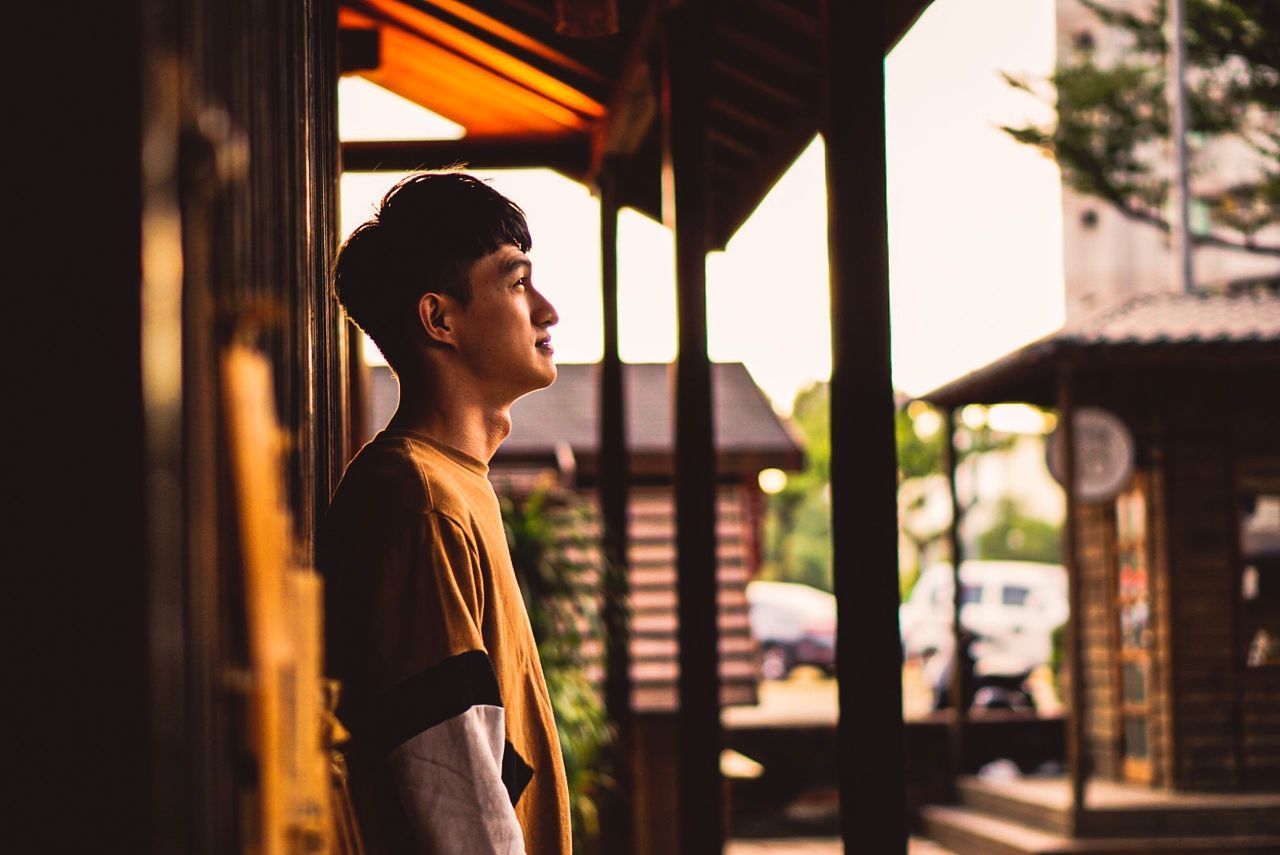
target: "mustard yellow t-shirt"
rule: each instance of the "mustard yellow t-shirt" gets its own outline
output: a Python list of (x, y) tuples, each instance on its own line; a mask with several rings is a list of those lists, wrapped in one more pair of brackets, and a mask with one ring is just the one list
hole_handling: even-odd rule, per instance
[(387, 852), (559, 855), (572, 852), (565, 771), (541, 664), (512, 564), (497, 500), (483, 462), (421, 434), (387, 430), (366, 445), (346, 469), (321, 528), (318, 562), (326, 580), (326, 644), (330, 673), (344, 683), (339, 715), (354, 735), (348, 755), (353, 799), (369, 855)]

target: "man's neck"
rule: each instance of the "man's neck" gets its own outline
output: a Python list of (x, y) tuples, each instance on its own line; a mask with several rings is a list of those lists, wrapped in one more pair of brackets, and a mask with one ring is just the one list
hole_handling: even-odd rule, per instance
[(473, 400), (464, 395), (444, 395), (416, 396), (402, 384), (400, 405), (387, 428), (418, 432), (459, 450), (486, 463), (490, 461), (511, 430), (510, 404), (495, 405)]

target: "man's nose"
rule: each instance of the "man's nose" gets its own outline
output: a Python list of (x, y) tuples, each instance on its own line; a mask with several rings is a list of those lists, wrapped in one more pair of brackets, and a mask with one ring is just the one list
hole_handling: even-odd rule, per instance
[(537, 321), (538, 325), (548, 327), (553, 326), (559, 322), (559, 315), (552, 303), (538, 291), (538, 298), (540, 302), (540, 310), (537, 316)]

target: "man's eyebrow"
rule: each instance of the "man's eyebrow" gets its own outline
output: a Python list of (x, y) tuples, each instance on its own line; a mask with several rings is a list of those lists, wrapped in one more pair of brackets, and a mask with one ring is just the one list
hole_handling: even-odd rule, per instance
[(525, 256), (521, 255), (508, 259), (503, 266), (503, 273), (508, 274), (512, 273), (522, 268), (529, 274), (532, 269), (532, 262)]

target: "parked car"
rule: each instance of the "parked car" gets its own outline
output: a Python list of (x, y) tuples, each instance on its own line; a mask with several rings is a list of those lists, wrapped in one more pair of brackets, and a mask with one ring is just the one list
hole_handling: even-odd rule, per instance
[(802, 584), (759, 580), (748, 583), (746, 592), (752, 634), (759, 648), (761, 677), (770, 680), (785, 679), (795, 667), (802, 665), (816, 666), (829, 674), (834, 673), (836, 616), (835, 597), (814, 587)]
[[(971, 560), (961, 563), (961, 623), (968, 641), (975, 685), (1020, 684), (1035, 668), (1051, 661), (1053, 631), (1067, 620), (1068, 610), (1066, 570), (1060, 565), (1033, 562)], [(900, 626), (904, 656), (921, 658), (924, 676), (935, 692), (936, 706), (945, 700), (953, 656), (953, 577), (950, 563), (938, 563), (925, 569), (906, 602), (900, 607)]]

